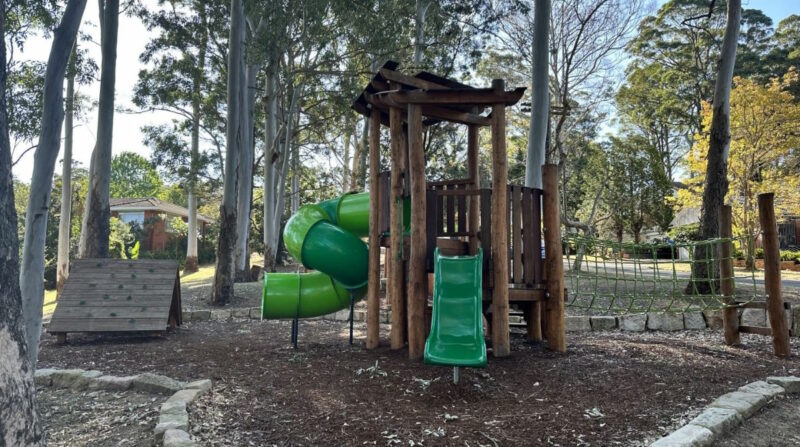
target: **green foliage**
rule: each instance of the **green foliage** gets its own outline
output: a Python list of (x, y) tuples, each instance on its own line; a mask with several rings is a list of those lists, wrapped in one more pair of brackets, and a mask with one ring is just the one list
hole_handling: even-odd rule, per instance
[(109, 247), (109, 252), (112, 258), (125, 259), (136, 259), (131, 257), (135, 252), (138, 256), (138, 242), (130, 225), (115, 217), (110, 217), (110, 224)]
[(162, 193), (163, 184), (156, 170), (144, 157), (132, 152), (123, 152), (113, 156), (111, 167), (111, 178), (110, 191), (111, 197), (118, 198), (134, 198), (157, 197)]
[(668, 232), (669, 238), (677, 242), (684, 242), (697, 241), (701, 240), (699, 229), (699, 223), (692, 224), (671, 228)]

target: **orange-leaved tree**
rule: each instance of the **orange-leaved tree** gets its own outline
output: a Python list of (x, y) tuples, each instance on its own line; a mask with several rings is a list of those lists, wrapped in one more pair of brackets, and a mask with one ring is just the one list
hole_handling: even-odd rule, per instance
[[(795, 215), (800, 213), (800, 137), (800, 105), (788, 91), (789, 87), (798, 82), (798, 73), (791, 69), (782, 79), (775, 78), (767, 85), (761, 85), (755, 81), (738, 77), (734, 79), (734, 88), (731, 93), (731, 111), (730, 116), (731, 138), (728, 171), (729, 189), (725, 201), (732, 206), (734, 236), (742, 241), (742, 245), (749, 267), (753, 265), (755, 242), (761, 230), (758, 216), (757, 195), (766, 192), (774, 192), (776, 197), (775, 205), (777, 216)], [(703, 104), (703, 134), (695, 135), (693, 147), (687, 157), (688, 178), (684, 182), (688, 187), (678, 192), (677, 201), (679, 206), (700, 206), (705, 178), (712, 110), (711, 104)]]

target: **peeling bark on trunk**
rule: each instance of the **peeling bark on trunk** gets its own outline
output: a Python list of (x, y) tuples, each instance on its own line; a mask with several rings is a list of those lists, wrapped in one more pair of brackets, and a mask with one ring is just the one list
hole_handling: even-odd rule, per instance
[[(741, 0), (730, 0), (727, 5), (727, 23), (724, 35), (713, 100), (713, 109), (705, 183), (703, 193), (699, 232), (702, 239), (710, 239), (719, 237), (718, 216), (728, 190), (727, 168), (730, 143), (730, 97), (741, 18)], [(702, 261), (693, 264), (693, 276), (696, 280), (688, 284), (686, 288), (687, 293), (692, 293), (695, 289), (702, 294), (711, 292), (712, 288), (711, 280), (717, 277), (718, 263), (714, 262), (709, 265), (704, 259), (715, 257), (715, 253), (706, 253), (707, 246), (703, 245), (695, 248), (695, 258)], [(714, 284), (713, 290), (720, 290)]]
[(234, 295), (234, 252), (236, 244), (237, 218), (237, 188), (238, 184), (237, 171), (241, 140), (242, 82), (244, 30), (244, 16), (242, 0), (231, 0), (231, 25), (229, 39), (227, 86), (227, 126), (224, 192), (220, 210), (220, 232), (218, 240), (216, 266), (211, 301), (215, 305), (226, 305)]
[(77, 43), (73, 47), (67, 71), (67, 84), (65, 100), (64, 139), (64, 152), (62, 160), (62, 183), (57, 258), (57, 294), (60, 295), (69, 273), (69, 260), (71, 229), (71, 207), (72, 195), (71, 178), (73, 138), (74, 94), (74, 85), (76, 73)]
[(90, 164), (90, 177), (80, 243), (79, 258), (104, 258), (109, 256), (110, 213), (109, 202), (110, 176), (112, 152), (115, 86), (119, 9), (119, 0), (101, 0), (101, 9), (100, 13), (102, 60), (100, 90), (98, 112), (97, 139)]
[(35, 368), (41, 331), (43, 301), (44, 297), (44, 280), (46, 229), (51, 196), (53, 174), (60, 146), (60, 138), (64, 115), (63, 102), (63, 85), (68, 63), (87, 0), (73, 0), (68, 3), (61, 22), (54, 32), (45, 78), (43, 114), (38, 146), (35, 152), (29, 199), (26, 213), (25, 228), (20, 275), (18, 279), (23, 299), (22, 304), (30, 365)]
[[(38, 419), (35, 403), (35, 388), (33, 378), (33, 368), (29, 360), (22, 306), (22, 297), (19, 285), (19, 249), (17, 216), (15, 207), (6, 99), (5, 93), (7, 80), (5, 40), (0, 41), (0, 110), (0, 260), (0, 323), (0, 396), (0, 444), (11, 446), (45, 446), (44, 434)], [(0, 11), (0, 30), (5, 36), (5, 11)]]

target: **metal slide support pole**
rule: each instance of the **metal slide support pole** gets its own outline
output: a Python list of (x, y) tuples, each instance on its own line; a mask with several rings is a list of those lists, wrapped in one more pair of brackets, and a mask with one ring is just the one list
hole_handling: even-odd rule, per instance
[(349, 321), (350, 319), (349, 334), (349, 345), (353, 345), (354, 322), (354, 296), (352, 291), (350, 291), (350, 314)]

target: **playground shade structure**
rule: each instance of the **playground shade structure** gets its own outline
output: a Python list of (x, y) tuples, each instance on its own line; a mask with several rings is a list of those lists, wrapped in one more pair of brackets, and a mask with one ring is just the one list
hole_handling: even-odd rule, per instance
[(430, 333), (425, 344), (424, 357), (425, 363), (438, 365), (476, 367), (485, 367), (487, 363), (487, 355), (483, 332), (482, 297), (482, 251), (474, 256), (441, 256), (437, 247), (434, 254), (434, 274), (433, 309)]
[(363, 298), (366, 292), (368, 265), (368, 246), (362, 239), (369, 233), (369, 193), (349, 193), (337, 198), (302, 207), (288, 221), (284, 230), (285, 245), (290, 254), (307, 268), (315, 271), (307, 273), (269, 273), (264, 276), (261, 314), (264, 319), (310, 318), (331, 313), (349, 306), (351, 294), (356, 301)]

